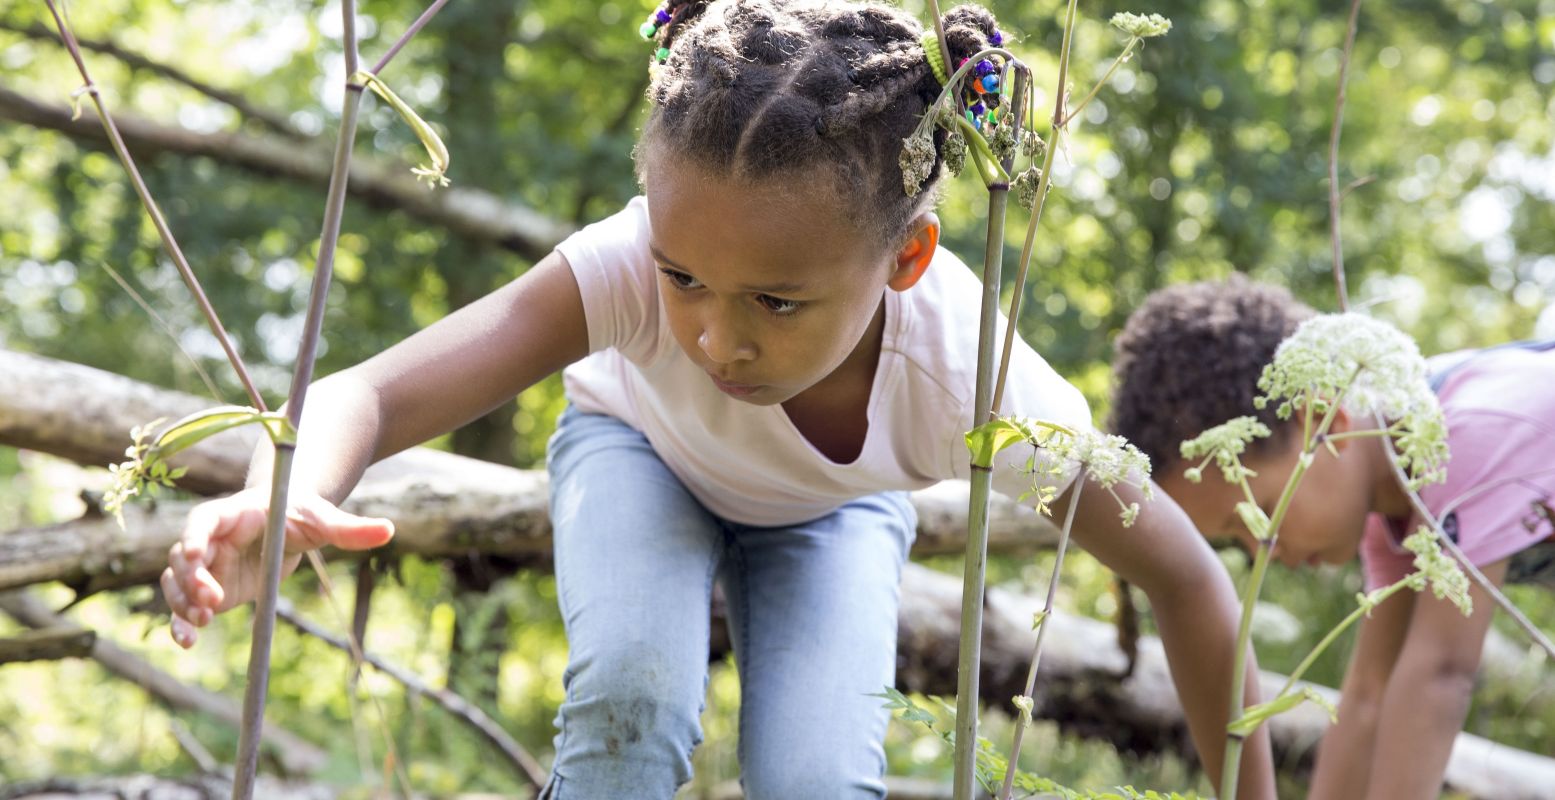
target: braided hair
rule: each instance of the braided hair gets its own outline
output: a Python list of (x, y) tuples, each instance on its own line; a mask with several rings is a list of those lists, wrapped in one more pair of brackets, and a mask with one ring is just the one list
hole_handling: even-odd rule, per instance
[[(638, 149), (638, 176), (646, 183), (645, 153), (743, 180), (830, 175), (849, 220), (887, 245), (903, 235), (923, 204), (931, 202), (941, 169), (945, 131), (934, 126), (935, 164), (918, 197), (905, 194), (899, 156), (904, 142), (941, 91), (919, 41), (924, 29), (913, 17), (894, 7), (840, 0), (717, 0), (681, 4), (660, 36), (668, 53), (647, 92), (652, 106)], [(993, 15), (981, 7), (966, 4), (949, 11), (942, 21), (953, 64), (986, 48), (998, 29)]]

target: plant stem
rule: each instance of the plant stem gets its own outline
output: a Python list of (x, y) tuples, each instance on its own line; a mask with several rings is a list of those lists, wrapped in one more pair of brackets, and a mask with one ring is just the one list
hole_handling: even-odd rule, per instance
[(75, 63), (84, 83), (84, 89), (91, 97), (113, 149), (123, 165), (164, 246), (181, 277), (193, 295), (210, 329), (227, 356), (254, 407), (262, 412), (268, 410), (247, 369), (172, 233), (159, 207), (151, 195), (112, 118), (108, 113), (98, 88), (90, 77), (78, 43), (53, 0), (44, 1), (53, 16), (63, 42)]
[(1121, 64), (1125, 62), (1140, 39), (1136, 36), (1129, 40), (1124, 50), (1114, 61), (1095, 87), (1078, 103), (1068, 110), (1064, 118), (1064, 124), (1075, 118), (1097, 95), (1102, 88), (1109, 82), (1112, 75)]
[(1409, 578), (1404, 578), (1379, 591), (1368, 603), (1360, 605), (1326, 635), (1308, 654), (1289, 675), (1287, 680), (1275, 697), (1282, 696), (1289, 692), (1304, 673), (1329, 646), (1346, 630), (1363, 616), (1367, 614), (1383, 601), (1402, 589), (1407, 587)]
[[(974, 770), (977, 745), (977, 725), (982, 617), (987, 555), (988, 521), (992, 468), (977, 467), (971, 466), (971, 494), (968, 513), (969, 527), (965, 558), (958, 670), (957, 707), (953, 795), (956, 800), (971, 800), (975, 790)], [(974, 397), (974, 426), (987, 420), (990, 412), (995, 335), (999, 308), (1005, 210), (1008, 198), (1008, 185), (1001, 183), (990, 185), (976, 386)]]
[[(233, 800), (251, 800), (254, 774), (268, 678), (277, 600), (284, 558), (286, 506), (295, 446), (287, 444), (277, 444), (271, 488), (272, 497), (262, 549), (264, 580), (256, 605), (243, 718), (233, 792)], [(344, 100), (334, 162), (326, 202), (319, 254), (286, 413), (294, 430), (299, 430), (306, 396), (312, 373), (337, 243), (349, 173), (349, 165), (363, 87), (348, 85)], [(358, 66), (354, 0), (342, 0), (342, 10), (346, 75), (354, 75)]]
[(1050, 136), (1039, 181), (1018, 264), (1000, 362), (998, 367), (992, 409), (1001, 405), (1030, 262), (1034, 251), (1034, 243), (1050, 181), (1054, 157), (1060, 145), (1064, 128), (1060, 121), (1065, 119), (1065, 85), (1077, 4), (1077, 0), (1069, 0), (1059, 62), (1059, 74)]
[[(406, 43), (429, 22), (432, 18), (449, 0), (435, 0), (399, 38), (375, 64), (369, 71), (375, 75), (381, 74), (388, 64)], [(354, 74), (354, 69), (346, 74)]]
[(1358, 15), (1362, 0), (1352, 0), (1345, 43), (1341, 62), (1333, 123), (1331, 129), (1328, 164), (1329, 179), (1330, 228), (1333, 265), (1333, 273), (1340, 311), (1348, 311), (1349, 306), (1344, 269), (1340, 227), (1341, 190), (1338, 184), (1338, 154), (1344, 108), (1346, 100), (1346, 86), (1350, 60), (1358, 26)]
[[(268, 685), (269, 657), (274, 628), (274, 610), (278, 594), (279, 579), (284, 559), (284, 531), (288, 494), (288, 484), (296, 447), (288, 444), (276, 445), (272, 474), (272, 488), (262, 555), (265, 577), (257, 602), (245, 691), (237, 760), (234, 766), (233, 800), (249, 800), (253, 795), (264, 709)], [(262, 624), (267, 617), (270, 624)]]
[[(1074, 491), (1069, 503), (1056, 552), (1055, 561), (1048, 586), (1044, 603), (1042, 621), (1038, 630), (1023, 695), (1028, 698), (1032, 696), (1046, 632), (1048, 628), (1074, 517), (1085, 482), (1085, 476), (1083, 470), (1076, 478)], [(1003, 800), (1010, 800), (1026, 725), (1017, 724), (1015, 731), (1005, 777), (999, 796)]]
[[(1243, 592), (1241, 616), (1235, 645), (1230, 703), (1231, 716), (1228, 722), (1239, 717), (1245, 707), (1244, 694), (1245, 688), (1246, 654), (1249, 646), (1251, 619), (1258, 592), (1267, 569), (1274, 544), (1274, 537), (1259, 542), (1251, 574)], [(1229, 800), (1234, 800), (1236, 795), (1244, 737), (1229, 733), (1223, 758), (1219, 797)]]
[[(936, 35), (936, 39), (946, 69), (951, 70), (955, 69), (945, 36), (941, 11), (937, 0), (928, 0), (929, 9)], [(952, 86), (955, 81), (951, 81)]]
[[(1361, 371), (1358, 366), (1319, 424), (1317, 430), (1304, 441), (1302, 452), (1285, 484), (1270, 522), (1268, 538), (1260, 540), (1252, 571), (1242, 594), (1242, 606), (1234, 654), (1228, 725), (1240, 717), (1245, 709), (1246, 654), (1249, 648), (1252, 617), (1273, 550), (1277, 542), (1280, 527), (1292, 502), (1297, 487), (1315, 453), (1318, 441), (1328, 429), (1342, 404), (1345, 393)], [(1234, 800), (1240, 772), (1240, 760), (1245, 736), (1228, 733), (1226, 749), (1223, 758), (1220, 797)], [(1248, 495), (1250, 491), (1244, 476), (1240, 481)]]

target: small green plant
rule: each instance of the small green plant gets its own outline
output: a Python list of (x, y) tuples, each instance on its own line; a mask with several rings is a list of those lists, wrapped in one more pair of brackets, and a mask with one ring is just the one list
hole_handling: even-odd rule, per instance
[[(1070, 788), (1051, 780), (1013, 767), (1014, 757), (1005, 759), (987, 738), (978, 737), (975, 749), (974, 777), (984, 790), (999, 797), (1038, 797), (1068, 800), (1200, 800), (1196, 795), (1173, 792), (1139, 791), (1130, 786), (1115, 787), (1108, 791), (1079, 790)], [(895, 688), (887, 688), (876, 696), (886, 700), (884, 706), (903, 722), (922, 726), (950, 746), (955, 746), (954, 720), (956, 709), (939, 696), (926, 698), (940, 711), (938, 715)], [(1029, 698), (1023, 722), (1029, 722)], [(940, 715), (948, 719), (942, 722)]]

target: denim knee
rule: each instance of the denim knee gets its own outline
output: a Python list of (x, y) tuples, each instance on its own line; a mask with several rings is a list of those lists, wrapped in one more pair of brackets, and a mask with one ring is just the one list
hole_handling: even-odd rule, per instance
[(699, 721), (706, 685), (705, 669), (700, 676), (688, 675), (652, 643), (625, 641), (605, 652), (576, 660), (565, 674), (566, 698), (559, 712), (554, 798), (632, 797), (669, 799), (692, 775), (691, 753), (702, 737)]
[(795, 800), (799, 798), (825, 798), (829, 800), (878, 800), (886, 796), (881, 776), (883, 761), (870, 770), (861, 764), (837, 757), (835, 753), (812, 750), (806, 753), (793, 753), (783, 759), (749, 758), (742, 766), (742, 786), (747, 800)]

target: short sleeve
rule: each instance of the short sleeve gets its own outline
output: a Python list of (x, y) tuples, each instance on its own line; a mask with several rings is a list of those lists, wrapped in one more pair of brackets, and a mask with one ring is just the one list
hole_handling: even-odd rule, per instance
[(634, 363), (642, 365), (651, 360), (663, 340), (658, 283), (649, 243), (651, 233), (645, 198), (636, 197), (622, 210), (571, 235), (556, 248), (567, 261), (577, 281), (583, 303), (591, 353), (613, 348)]
[(1382, 515), (1373, 513), (1368, 516), (1360, 547), (1360, 556), (1364, 577), (1365, 590), (1370, 591), (1395, 583), (1413, 571), (1413, 555), (1397, 544), (1388, 522)]
[[(1089, 406), (1079, 390), (1062, 377), (1038, 354), (1023, 342), (1017, 341), (1012, 353), (1006, 393), (1000, 415), (1039, 419), (1059, 423), (1076, 430), (1089, 430), (1093, 428)], [(1014, 446), (1002, 451), (996, 458), (992, 484), (994, 490), (1014, 500), (1033, 490), (1035, 482), (1052, 486), (1062, 493), (1073, 481), (1077, 470), (1068, 465), (1061, 475), (1041, 477), (1031, 474), (1033, 447)], [(960, 450), (963, 463), (968, 460), (963, 446)], [(969, 422), (972, 415), (969, 407), (965, 415)]]

